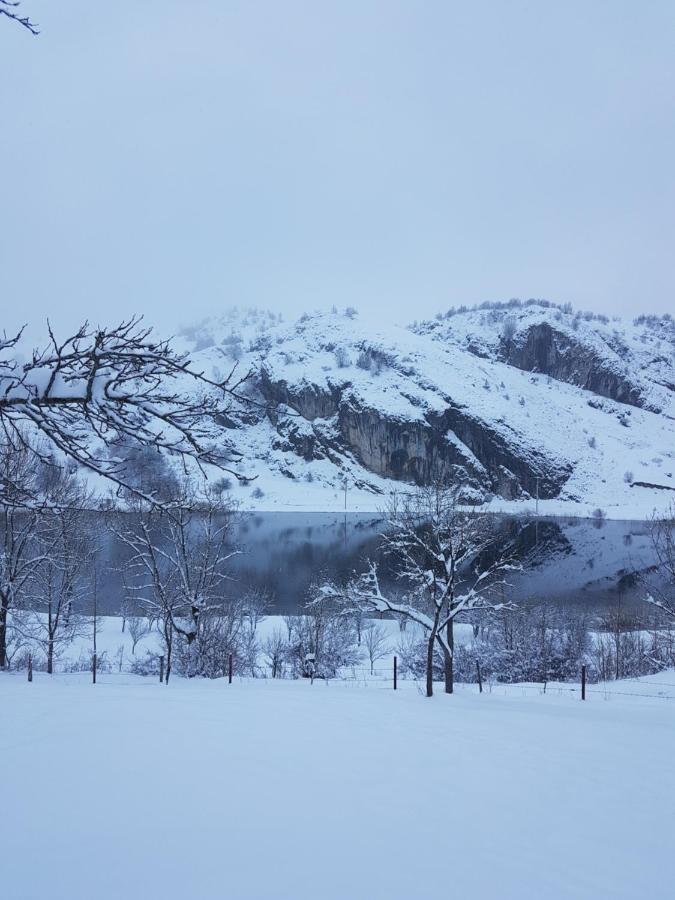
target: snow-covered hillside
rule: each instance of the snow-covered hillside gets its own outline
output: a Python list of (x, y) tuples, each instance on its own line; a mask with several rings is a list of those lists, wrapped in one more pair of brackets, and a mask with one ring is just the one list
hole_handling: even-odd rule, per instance
[(248, 389), (258, 403), (231, 425), (234, 444), (242, 454), (241, 471), (256, 480), (232, 490), (245, 508), (325, 509), (373, 510), (382, 506), (390, 492), (408, 483), (451, 477), (463, 484), (466, 501), (512, 510), (535, 507), (537, 494), (539, 512), (588, 515), (598, 506), (614, 517), (636, 518), (675, 500), (675, 325), (670, 318), (645, 318), (632, 323), (580, 314), (550, 304), (513, 302), (457, 311), (405, 328), (385, 323), (363, 323), (354, 310), (315, 313), (288, 325), (270, 312), (234, 311), (184, 331), (178, 339), (208, 373), (221, 377), (237, 362), (239, 372), (253, 372)]

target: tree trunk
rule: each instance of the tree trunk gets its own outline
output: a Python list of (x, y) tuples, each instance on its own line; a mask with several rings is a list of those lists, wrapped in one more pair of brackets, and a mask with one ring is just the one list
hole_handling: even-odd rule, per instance
[(433, 628), (428, 641), (426, 673), (426, 697), (433, 697), (433, 662), (436, 637), (436, 632)]
[(54, 643), (52, 639), (48, 640), (47, 657), (47, 673), (51, 675), (53, 672), (53, 663), (54, 647)]
[(453, 668), (454, 656), (454, 628), (453, 624), (454, 620), (450, 619), (448, 622), (446, 634), (446, 641), (450, 651), (449, 653), (444, 647), (444, 666), (445, 692), (452, 695), (454, 688), (454, 672)]
[(0, 670), (5, 669), (7, 661), (6, 658), (6, 641), (7, 627), (8, 607), (9, 603), (7, 597), (3, 596), (0, 605)]

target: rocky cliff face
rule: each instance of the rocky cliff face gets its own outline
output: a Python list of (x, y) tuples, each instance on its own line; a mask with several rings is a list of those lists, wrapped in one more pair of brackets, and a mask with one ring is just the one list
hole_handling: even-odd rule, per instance
[[(281, 476), (284, 484), (309, 483), (337, 492), (345, 483), (375, 495), (388, 492), (396, 483), (425, 484), (439, 480), (460, 484), (467, 501), (563, 498), (574, 502), (602, 494), (618, 483), (627, 490), (632, 482), (673, 487), (675, 464), (675, 329), (664, 319), (638, 327), (577, 318), (545, 307), (475, 310), (409, 328), (366, 328), (355, 318), (334, 313), (305, 317), (290, 327), (273, 321), (249, 336), (238, 323), (199, 354), (222, 374), (222, 355), (236, 354), (242, 368), (252, 370), (252, 382), (262, 403), (256, 416), (236, 428), (245, 464), (275, 478)], [(200, 343), (209, 343), (204, 327), (199, 328)]]
[(600, 349), (580, 340), (575, 340), (574, 336), (557, 329), (547, 322), (541, 322), (530, 326), (510, 340), (503, 340), (501, 357), (508, 363), (526, 371), (540, 372), (561, 381), (576, 385), (590, 392), (624, 403), (641, 407), (648, 407), (643, 391), (623, 362), (614, 358), (616, 354), (605, 347), (605, 355), (601, 355)]

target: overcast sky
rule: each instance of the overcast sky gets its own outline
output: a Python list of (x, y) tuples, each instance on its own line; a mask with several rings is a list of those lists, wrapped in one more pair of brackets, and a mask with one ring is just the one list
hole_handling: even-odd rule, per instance
[(0, 290), (1, 328), (51, 318), (64, 329), (85, 315), (102, 323), (139, 311), (166, 331), (229, 305), (259, 305), (292, 314), (337, 303), (404, 322), (456, 304), (534, 295), (606, 312), (675, 311), (675, 2), (453, 2), (449, 0), (306, 0), (141, 0), (120, 4), (75, 0), (23, 0), (22, 9), (42, 26), (38, 38), (0, 17)]

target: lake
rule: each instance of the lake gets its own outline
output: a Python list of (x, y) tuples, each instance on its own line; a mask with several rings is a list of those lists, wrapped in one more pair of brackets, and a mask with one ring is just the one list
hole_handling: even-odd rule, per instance
[[(647, 523), (636, 521), (602, 521), (567, 518), (523, 518), (501, 515), (495, 518), (501, 543), (514, 542), (525, 569), (509, 575), (509, 585), (504, 591), (505, 598), (521, 602), (548, 601), (600, 612), (618, 603), (635, 606), (640, 604), (644, 591), (633, 573), (646, 571), (656, 563)], [(311, 581), (321, 576), (339, 581), (362, 569), (367, 558), (380, 560), (383, 585), (392, 584), (391, 568), (378, 550), (384, 521), (376, 514), (294, 513), (273, 512), (242, 514), (235, 528), (234, 543), (243, 550), (231, 563), (232, 592), (254, 587), (265, 589), (274, 597), (274, 613), (289, 614), (299, 611)], [(118, 612), (123, 591), (120, 574), (114, 569), (121, 559), (111, 536), (106, 536), (101, 561), (107, 573), (100, 591), (101, 612), (111, 614)]]

